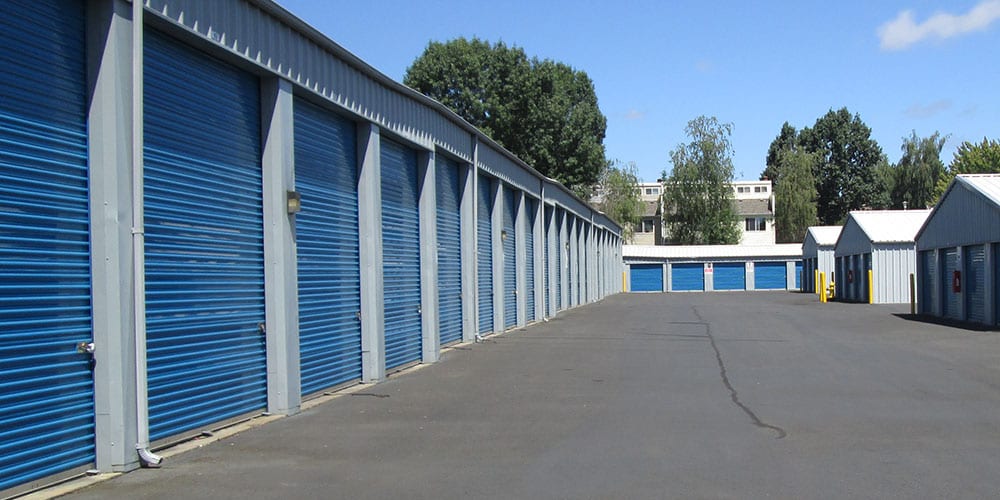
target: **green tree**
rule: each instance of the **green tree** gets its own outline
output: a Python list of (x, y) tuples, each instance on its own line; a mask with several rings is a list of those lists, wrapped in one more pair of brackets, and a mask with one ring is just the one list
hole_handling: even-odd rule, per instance
[(938, 180), (935, 191), (935, 200), (939, 200), (950, 183), (957, 174), (988, 173), (1000, 173), (1000, 141), (991, 140), (984, 137), (983, 142), (976, 144), (966, 141), (960, 145), (946, 171)]
[(948, 137), (936, 132), (929, 137), (921, 138), (912, 130), (910, 137), (904, 137), (901, 149), (903, 153), (898, 163), (891, 168), (891, 176), (888, 180), (889, 202), (892, 208), (899, 209), (903, 208), (905, 203), (908, 208), (920, 209), (932, 206), (936, 202), (935, 189), (937, 184), (946, 171), (940, 155)]
[(639, 193), (637, 168), (634, 162), (624, 163), (618, 161), (608, 164), (602, 173), (598, 191), (600, 201), (596, 204), (598, 209), (603, 212), (622, 227), (622, 236), (624, 241), (630, 241), (636, 224), (640, 222), (644, 206)]
[(817, 191), (817, 213), (820, 223), (827, 225), (839, 224), (845, 220), (849, 211), (864, 208), (874, 208), (880, 206), (881, 194), (884, 187), (877, 179), (876, 170), (879, 164), (884, 161), (884, 155), (880, 146), (871, 136), (871, 130), (857, 114), (852, 115), (845, 107), (837, 111), (831, 110), (817, 120), (813, 127), (806, 127), (799, 134), (799, 144), (806, 152), (817, 153), (818, 159), (814, 172)]
[(670, 175), (667, 179), (663, 198), (666, 224), (671, 241), (680, 244), (735, 244), (739, 242), (740, 232), (731, 185), (734, 175), (730, 137), (732, 132), (732, 123), (719, 123), (715, 117), (702, 116), (688, 122), (685, 131), (692, 141), (677, 146), (670, 154), (673, 167)]
[(447, 42), (432, 42), (407, 70), (404, 80), (405, 84), (439, 101), (540, 172), (581, 193), (596, 184), (603, 169), (607, 164), (603, 142), (606, 132), (606, 118), (600, 111), (593, 83), (587, 74), (562, 63), (547, 60), (529, 59), (522, 48), (475, 39), (458, 38)]
[(795, 243), (802, 242), (809, 227), (817, 224), (816, 203), (817, 195), (813, 171), (818, 160), (816, 155), (793, 147), (779, 151), (774, 161), (774, 170), (783, 181), (774, 187), (775, 205), (775, 221), (776, 239), (778, 243)]
[(779, 134), (772, 142), (769, 147), (765, 163), (766, 167), (762, 173), (761, 180), (771, 180), (774, 187), (778, 186), (780, 174), (779, 173), (779, 156), (785, 151), (791, 150), (796, 147), (798, 139), (798, 131), (786, 121), (783, 125)]

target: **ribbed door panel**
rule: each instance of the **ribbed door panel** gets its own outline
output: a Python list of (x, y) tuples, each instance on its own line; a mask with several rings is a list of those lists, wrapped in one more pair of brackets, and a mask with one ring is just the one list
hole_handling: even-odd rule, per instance
[(553, 314), (553, 309), (550, 296), (550, 292), (552, 285), (552, 281), (550, 275), (550, 264), (552, 240), (555, 234), (551, 229), (550, 222), (553, 216), (553, 208), (548, 206), (544, 206), (544, 287), (544, 298), (545, 316), (550, 318)]
[(384, 312), (385, 338), (385, 368), (389, 369), (422, 359), (419, 209), (419, 186), (417, 157), (414, 151), (384, 138), (381, 143), (381, 178)]
[(954, 248), (949, 248), (944, 253), (944, 264), (942, 282), (944, 294), (943, 309), (943, 316), (953, 319), (959, 319), (959, 294), (953, 291), (953, 280), (954, 272), (958, 270), (958, 251)]
[(565, 224), (563, 224), (563, 211), (560, 209), (556, 209), (556, 227), (554, 236), (556, 253), (555, 257), (556, 263), (556, 272), (554, 285), (556, 289), (556, 302), (554, 308), (555, 311), (562, 310), (565, 306), (563, 302), (563, 296), (562, 279), (567, 270), (564, 267), (566, 262), (565, 243), (561, 241), (561, 235), (565, 228)]
[(493, 282), (492, 259), (492, 221), (491, 216), (492, 194), (491, 182), (489, 178), (480, 175), (478, 179), (477, 208), (477, 237), (478, 329), (479, 333), (487, 333), (493, 331)]
[(632, 292), (663, 292), (663, 268), (661, 264), (631, 264), (629, 274)]
[(802, 261), (796, 261), (795, 264), (795, 288), (801, 290), (803, 283), (803, 277), (804, 267)]
[(147, 29), (145, 41), (145, 162), (146, 308), (150, 435), (155, 440), (266, 407), (266, 369), (264, 323), (264, 278), (259, 93), (258, 79)]
[(758, 290), (781, 289), (786, 289), (786, 264), (783, 262), (759, 262), (754, 264), (754, 288)]
[(995, 324), (1000, 325), (1000, 243), (996, 243), (992, 245), (992, 252), (991, 259), (992, 271), (987, 270), (987, 272), (994, 272), (994, 296), (993, 294), (994, 302), (994, 320)]
[(436, 161), (436, 188), (437, 210), (436, 218), (438, 257), (438, 284), (440, 344), (446, 344), (462, 340), (462, 313), (461, 216), (460, 203), (461, 199), (460, 166), (456, 162), (439, 157)]
[(517, 321), (517, 308), (516, 279), (517, 273), (516, 258), (517, 236), (514, 223), (516, 215), (516, 199), (515, 192), (507, 185), (503, 185), (503, 191), (502, 230), (505, 236), (502, 240), (503, 253), (504, 325), (505, 329), (515, 326)]
[(671, 265), (672, 272), (671, 279), (672, 291), (704, 291), (704, 265), (701, 263), (681, 263)]
[(861, 291), (860, 296), (863, 302), (867, 303), (870, 301), (869, 292), (870, 285), (869, 282), (869, 270), (872, 270), (871, 263), (872, 256), (869, 252), (861, 256)]
[(295, 175), (296, 188), (302, 196), (302, 211), (295, 216), (298, 280), (300, 364), (302, 392), (308, 394), (361, 377), (360, 281), (356, 135), (354, 123), (300, 99), (296, 99), (294, 107)]
[(968, 320), (979, 323), (985, 322), (985, 291), (986, 287), (985, 278), (985, 246), (981, 245), (965, 247), (965, 273), (963, 277), (963, 284), (966, 300), (966, 315)]
[(93, 381), (89, 355), (76, 353), (76, 344), (92, 340), (86, 109), (86, 82), (83, 3), (75, 1), (5, 1), (0, 26), (0, 86), (3, 90), (0, 99), (0, 491), (91, 463), (95, 460)]
[(718, 291), (745, 290), (746, 286), (746, 279), (745, 264), (741, 262), (737, 263), (716, 263), (713, 267), (714, 280), (713, 285), (713, 289)]
[(526, 197), (524, 206), (526, 211), (525, 224), (525, 232), (523, 237), (526, 253), (526, 264), (525, 268), (526, 278), (526, 321), (531, 322), (536, 320), (535, 286), (534, 228), (536, 217), (536, 204), (535, 200)]
[(934, 305), (939, 292), (938, 281), (938, 274), (936, 270), (936, 263), (934, 251), (924, 251), (920, 253), (920, 263), (921, 267), (919, 271), (921, 276), (920, 287), (920, 312), (926, 314), (932, 314), (934, 311)]

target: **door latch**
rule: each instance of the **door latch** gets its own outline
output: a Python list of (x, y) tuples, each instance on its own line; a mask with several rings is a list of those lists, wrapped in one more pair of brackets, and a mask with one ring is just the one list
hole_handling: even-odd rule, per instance
[(76, 347), (77, 352), (83, 354), (89, 354), (94, 355), (96, 348), (94, 342), (79, 342)]
[(266, 334), (266, 326), (265, 322), (259, 322), (257, 326), (258, 326), (258, 330), (260, 334)]

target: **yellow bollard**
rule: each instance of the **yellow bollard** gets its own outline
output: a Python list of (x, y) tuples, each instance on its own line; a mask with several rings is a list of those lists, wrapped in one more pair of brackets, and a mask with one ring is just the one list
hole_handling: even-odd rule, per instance
[(868, 303), (873, 305), (873, 273), (872, 269), (867, 271), (868, 277), (868, 294), (869, 298)]
[(825, 278), (825, 273), (820, 272), (819, 275), (819, 283), (820, 303), (827, 303), (826, 289)]
[(627, 272), (623, 271), (622, 276), (622, 291), (624, 292), (628, 292), (627, 287)]
[(912, 272), (909, 275), (910, 308), (910, 314), (915, 316), (916, 312), (916, 297), (915, 288), (916, 290), (915, 276)]
[(820, 278), (820, 272), (817, 268), (814, 271), (814, 280), (813, 282), (814, 292), (817, 295), (821, 294), (820, 293), (821, 287), (818, 286)]

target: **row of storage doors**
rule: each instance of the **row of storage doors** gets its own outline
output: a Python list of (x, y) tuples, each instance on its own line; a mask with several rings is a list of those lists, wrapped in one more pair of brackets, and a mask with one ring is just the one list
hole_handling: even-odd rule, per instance
[[(267, 400), (260, 83), (257, 77), (154, 31), (146, 30), (144, 65), (144, 171), (146, 348), (150, 439), (157, 441), (266, 408)], [(91, 357), (76, 347), (92, 340), (85, 33), (83, 4), (72, 0), (8, 2), (0, 35), (0, 52), (5, 69), (0, 78), (6, 96), (0, 103), (0, 204), (5, 207), (0, 231), (0, 332), (0, 369), (3, 391), (0, 405), (0, 491), (49, 475), (92, 466), (95, 460), (94, 386)], [(296, 181), (305, 208), (296, 219), (302, 393), (315, 392), (361, 378), (361, 294), (357, 183), (357, 132), (353, 123), (297, 97), (294, 106)], [(386, 369), (422, 359), (419, 179), (417, 152), (383, 137), (381, 144), (382, 251)], [(462, 339), (460, 201), (464, 170), (456, 163), (439, 157), (436, 169), (440, 343), (452, 343)], [(511, 202), (504, 216), (504, 290), (515, 296), (516, 242), (524, 241), (531, 256), (537, 201), (524, 197), (528, 218), (524, 235), (515, 235)], [(480, 325), (492, 330), (492, 261), (480, 238)], [(478, 222), (482, 238), (491, 234), (489, 205)], [(533, 259), (527, 260), (526, 293), (534, 297)], [(489, 179), (480, 183), (479, 202), (492, 203)], [(527, 321), (535, 320), (534, 301), (528, 301)], [(514, 321), (507, 309), (504, 325)]]
[[(710, 267), (703, 263), (676, 263), (669, 265), (672, 291), (704, 291), (706, 287), (706, 275), (712, 275), (713, 290), (718, 291), (747, 290), (747, 264), (743, 262), (713, 262)], [(631, 292), (661, 292), (666, 290), (664, 279), (664, 264), (631, 264), (630, 269)], [(786, 289), (786, 262), (755, 262), (753, 279), (754, 289), (769, 290)], [(796, 263), (796, 270), (801, 275), (801, 263)], [(800, 283), (797, 277), (796, 286)]]
[(852, 302), (869, 302), (869, 280), (868, 273), (872, 268), (872, 253), (865, 253), (848, 256), (836, 257), (837, 274), (840, 278), (835, 282), (836, 290), (836, 296), (844, 300)]
[[(994, 276), (993, 282), (995, 288), (993, 310), (1000, 311), (1000, 266), (996, 265), (1000, 244), (988, 245), (984, 244), (940, 249), (936, 256), (934, 250), (922, 251), (918, 255), (919, 291), (920, 312), (927, 314), (936, 314), (934, 305), (939, 305), (938, 311), (942, 317), (982, 324), (986, 322), (987, 274), (992, 272)], [(993, 270), (986, 268), (988, 251), (993, 251)], [(1000, 324), (1000, 315), (996, 315), (996, 324)]]

